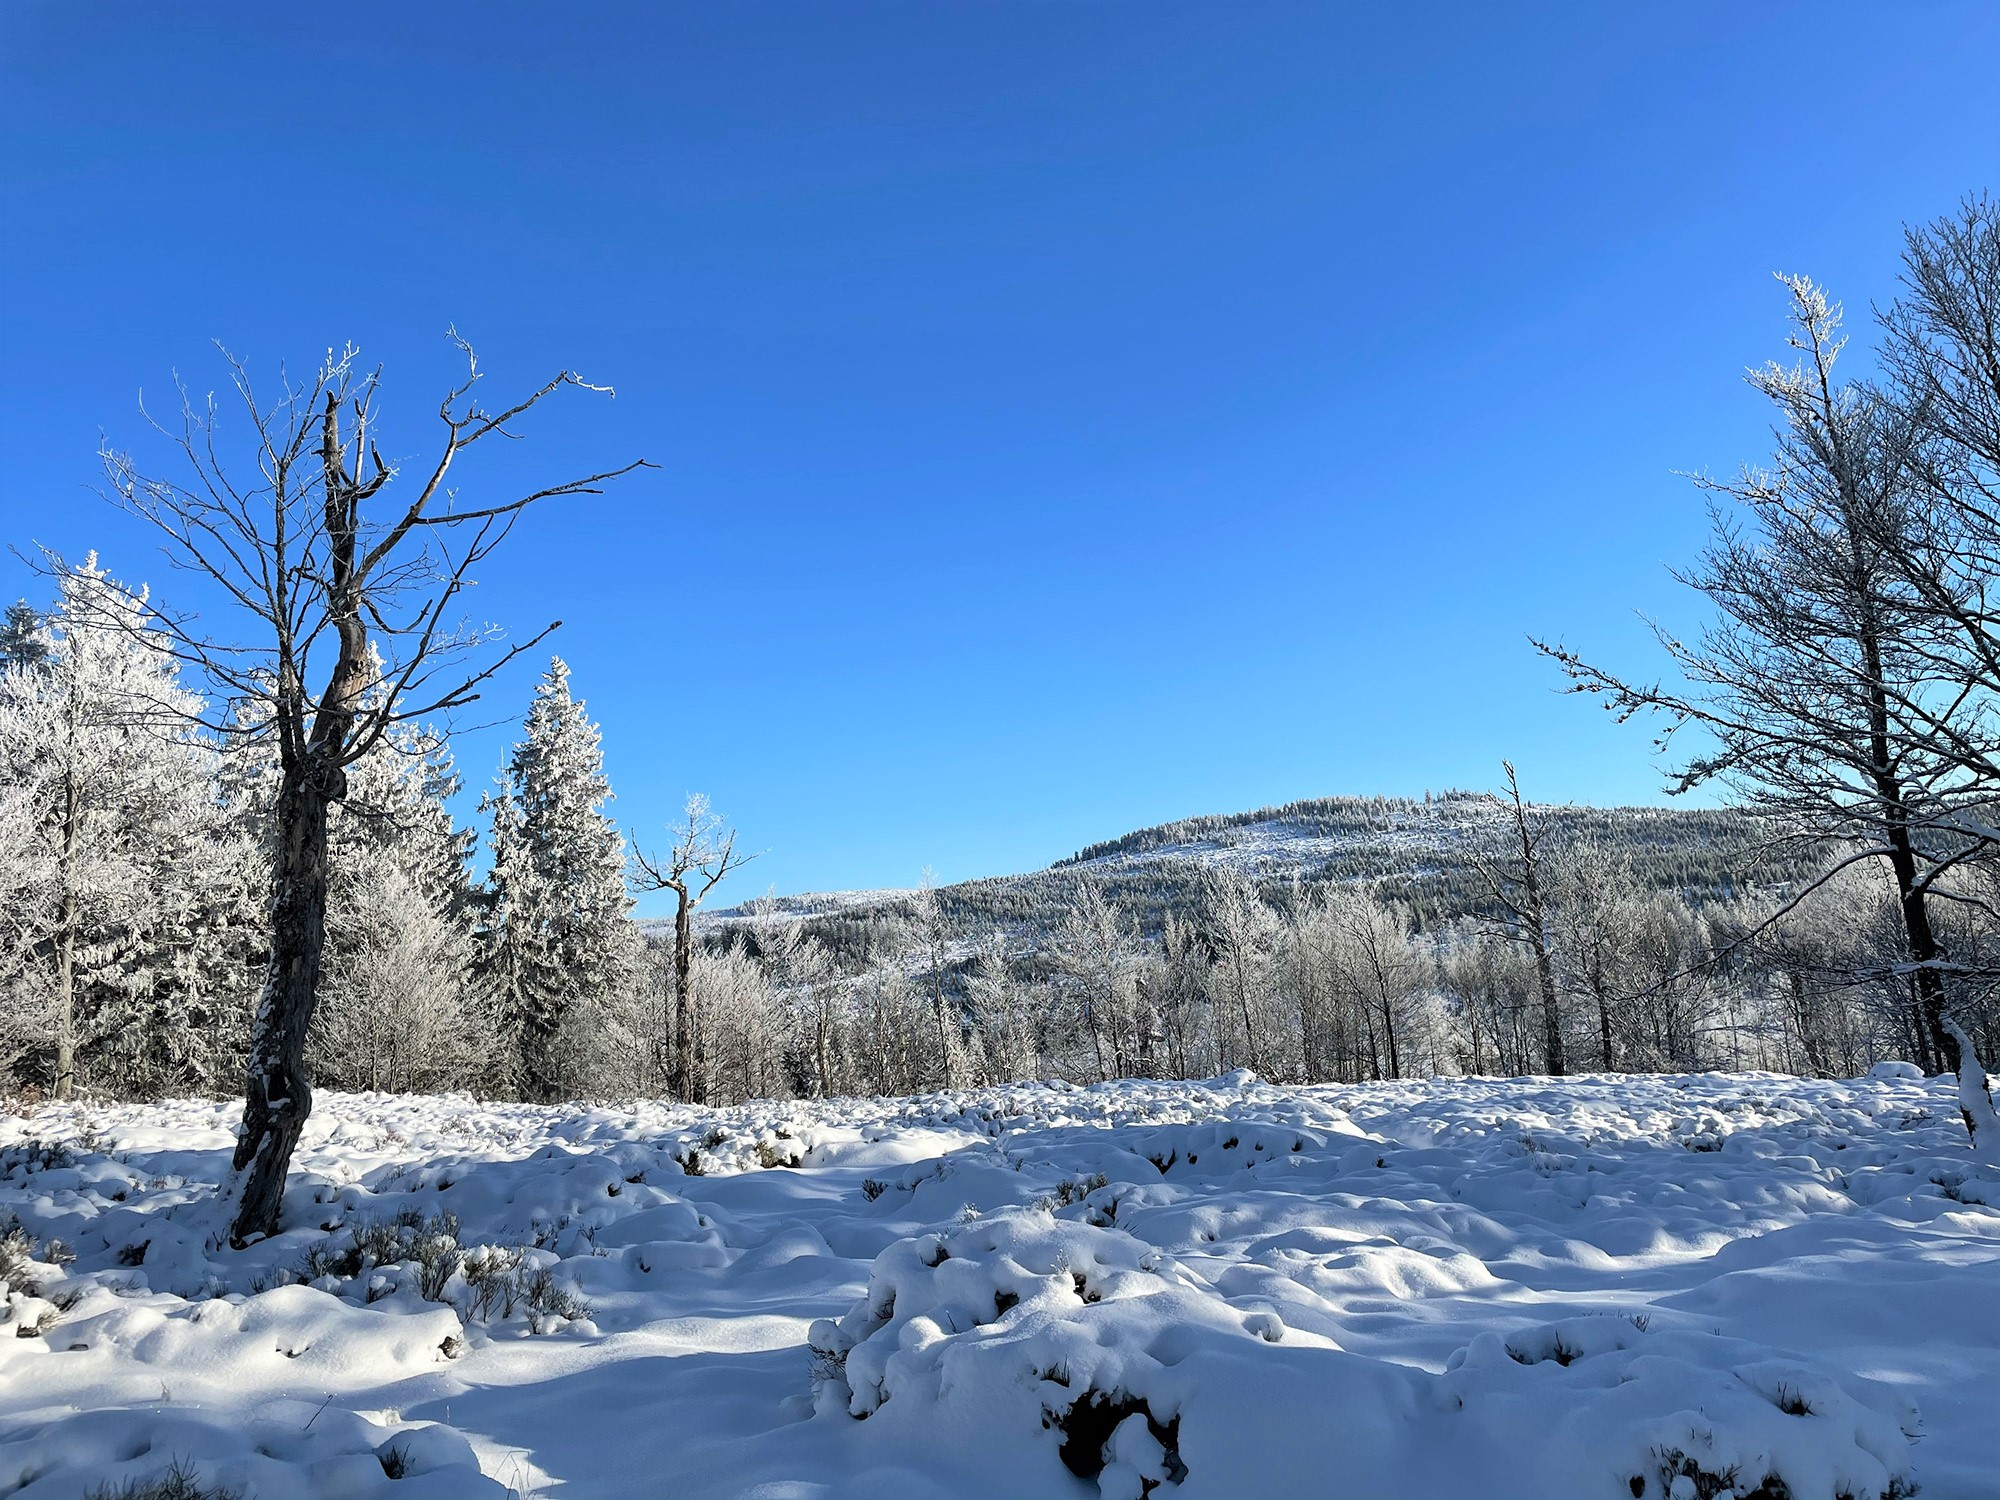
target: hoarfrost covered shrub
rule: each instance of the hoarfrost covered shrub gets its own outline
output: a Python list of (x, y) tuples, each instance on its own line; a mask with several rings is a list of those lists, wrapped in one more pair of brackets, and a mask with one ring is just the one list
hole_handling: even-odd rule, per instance
[[(329, 1278), (337, 1282), (352, 1282), (377, 1269), (412, 1265), (416, 1289), (422, 1300), (452, 1305), (467, 1321), (484, 1322), (526, 1314), (531, 1332), (539, 1333), (589, 1316), (589, 1307), (574, 1290), (556, 1278), (546, 1255), (537, 1248), (482, 1245), (468, 1248), (461, 1241), (459, 1220), (449, 1211), (428, 1215), (407, 1208), (392, 1219), (375, 1220), (308, 1247), (297, 1273), (310, 1284)], [(387, 1278), (370, 1282), (365, 1297), (372, 1302), (396, 1289)]]
[(448, 1211), (428, 1216), (415, 1209), (405, 1209), (393, 1218), (376, 1220), (351, 1228), (345, 1240), (333, 1235), (307, 1249), (299, 1271), (308, 1282), (329, 1276), (346, 1281), (376, 1268), (412, 1262), (418, 1264), (422, 1286), (437, 1289), (424, 1291), (425, 1300), (442, 1300), (442, 1290), (458, 1267), (460, 1256), (458, 1219)]
[(465, 1295), (462, 1311), (469, 1321), (482, 1322), (512, 1318), (519, 1312), (525, 1312), (531, 1332), (540, 1333), (562, 1323), (587, 1318), (591, 1309), (572, 1289), (556, 1279), (550, 1266), (527, 1249), (484, 1246), (467, 1253), (462, 1267)]

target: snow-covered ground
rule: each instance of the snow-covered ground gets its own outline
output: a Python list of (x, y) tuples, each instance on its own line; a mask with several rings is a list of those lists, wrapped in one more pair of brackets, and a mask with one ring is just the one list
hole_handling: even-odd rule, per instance
[(1770, 1076), (1488, 1081), (1290, 1089), (1235, 1075), (1203, 1085), (1027, 1086), (920, 1098), (694, 1109), (527, 1106), (384, 1096), (322, 1097), (296, 1164), (283, 1237), (240, 1253), (215, 1248), (213, 1187), (226, 1165), (234, 1107), (207, 1103), (45, 1109), (0, 1120), (0, 1214), (18, 1217), (0, 1356), (0, 1496), (60, 1500), (181, 1465), (255, 1497), (910, 1497), (1371, 1496), (1383, 1500), (1859, 1497), (2000, 1495), (2000, 1172), (1972, 1168), (1948, 1084), (1903, 1075), (1829, 1084)]

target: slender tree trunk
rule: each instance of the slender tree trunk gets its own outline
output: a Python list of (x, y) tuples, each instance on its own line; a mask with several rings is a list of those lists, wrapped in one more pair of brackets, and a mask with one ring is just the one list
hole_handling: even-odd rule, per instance
[(1246, 1056), (1249, 1067), (1259, 1074), (1263, 1071), (1253, 1025), (1247, 971), (1240, 945), (1235, 945), (1232, 957), (1236, 974), (1238, 995), (1245, 1032)]
[(1559, 1001), (1554, 981), (1536, 859), (1523, 804), (1517, 791), (1514, 797), (1514, 811), (1522, 862), (1522, 885), (1527, 899), (1524, 916), (1531, 927), (1538, 991), (1542, 1009), (1547, 1072), (1559, 1078), (1566, 1073)]
[(311, 1107), (311, 1091), (304, 1061), (306, 1039), (315, 1006), (323, 950), (328, 881), (328, 801), (344, 793), (344, 773), (307, 763), (283, 768), (278, 800), (279, 855), (273, 886), (271, 954), (249, 1045), (245, 1109), (231, 1166), (239, 1173), (248, 1169), (230, 1236), (237, 1247), (277, 1231), (285, 1178), (291, 1156)]
[(954, 1086), (951, 1058), (951, 1050), (940, 962), (934, 957), (932, 968), (932, 997), (934, 1018), (940, 1054), (940, 1062), (944, 1088), (948, 1090)]
[(691, 903), (686, 888), (679, 888), (677, 894), (673, 963), (675, 1053), (674, 1070), (674, 1092), (683, 1102), (702, 1104), (697, 1053), (697, 1043), (691, 984), (692, 950)]

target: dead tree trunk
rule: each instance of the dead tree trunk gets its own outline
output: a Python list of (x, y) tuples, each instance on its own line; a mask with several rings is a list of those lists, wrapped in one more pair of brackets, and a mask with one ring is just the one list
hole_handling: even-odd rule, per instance
[(253, 1023), (248, 1059), (245, 1108), (232, 1163), (234, 1171), (247, 1172), (231, 1233), (236, 1245), (276, 1231), (289, 1162), (313, 1101), (303, 1053), (316, 1002), (324, 939), (328, 881), (328, 791), (338, 795), (345, 773), (302, 767), (284, 772), (278, 799), (279, 852), (271, 906), (271, 950), (265, 981)]

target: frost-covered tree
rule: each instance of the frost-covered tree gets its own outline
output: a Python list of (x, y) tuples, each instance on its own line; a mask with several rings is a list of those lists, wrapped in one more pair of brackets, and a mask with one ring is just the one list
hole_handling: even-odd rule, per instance
[(1260, 1013), (1267, 1009), (1272, 993), (1272, 957), (1280, 923), (1248, 878), (1228, 868), (1216, 867), (1205, 872), (1201, 892), (1201, 921), (1214, 961), (1210, 974), (1218, 1038), (1229, 1037), (1224, 1065), (1237, 1061), (1260, 1073), (1270, 1070), (1265, 1050), (1269, 1027), (1260, 1023)]
[(1949, 533), (1922, 491), (1932, 437), (1919, 413), (1867, 383), (1844, 381), (1835, 371), (1844, 345), (1840, 308), (1805, 278), (1790, 278), (1792, 365), (1772, 363), (1749, 377), (1774, 410), (1775, 463), (1708, 486), (1740, 509), (1715, 515), (1715, 535), (1699, 567), (1681, 578), (1715, 605), (1716, 621), (1688, 640), (1661, 633), (1662, 646), (1685, 685), (1634, 683), (1583, 662), (1571, 651), (1544, 645), (1581, 692), (1597, 695), (1620, 716), (1659, 715), (1662, 751), (1689, 738), (1696, 744), (1671, 775), (1675, 791), (1720, 782), (1769, 815), (1776, 826), (1844, 846), (1822, 879), (1849, 862), (1880, 860), (1895, 880), (1925, 1060), (1949, 1067), (1957, 1046), (1942, 1024), (1948, 1002), (1948, 969), (1935, 910), (1939, 880), (1968, 855), (1957, 826), (1975, 821), (1994, 794), (1982, 766), (2000, 768), (2000, 732), (1979, 684), (1960, 681), (1953, 623), (1927, 596), (1927, 576), (1946, 594), (1967, 584), (1948, 561)]
[(706, 1072), (701, 1056), (700, 1010), (695, 999), (693, 914), (723, 880), (753, 856), (737, 853), (734, 832), (711, 810), (705, 795), (690, 794), (667, 854), (657, 859), (636, 851), (633, 858), (634, 882), (645, 890), (673, 892), (676, 902), (672, 960), (673, 1042), (672, 1086), (681, 1098), (694, 1103), (705, 1102), (702, 1080)]
[(1547, 830), (1522, 796), (1513, 764), (1505, 762), (1507, 825), (1495, 846), (1476, 852), (1475, 865), (1501, 915), (1491, 933), (1520, 946), (1531, 959), (1541, 1026), (1541, 1063), (1546, 1072), (1559, 1078), (1567, 1072), (1564, 1012), (1555, 976), (1554, 914), (1547, 867)]
[(1338, 891), (1328, 906), (1337, 938), (1336, 950), (1341, 990), (1353, 1004), (1372, 1079), (1403, 1077), (1418, 1002), (1427, 987), (1428, 963), (1421, 947), (1413, 941), (1409, 912), (1364, 891)]
[(0, 670), (16, 667), (32, 668), (42, 665), (51, 653), (52, 645), (44, 616), (24, 599), (7, 606), (0, 620)]
[(1071, 1014), (1089, 1041), (1096, 1078), (1103, 1079), (1123, 1074), (1134, 1051), (1129, 1019), (1131, 996), (1142, 952), (1136, 927), (1120, 909), (1106, 898), (1100, 882), (1081, 876), (1074, 883), (1068, 907), (1050, 941), (1050, 957), (1061, 979)]
[(941, 1087), (948, 1089), (965, 1080), (964, 1046), (956, 1003), (947, 993), (947, 983), (953, 964), (953, 927), (942, 906), (933, 873), (927, 866), (907, 903), (908, 933), (908, 960), (930, 1004)]
[(46, 1043), (45, 1078), (59, 1096), (71, 1093), (83, 1076), (127, 1094), (207, 1086), (233, 1047), (244, 991), (230, 961), (239, 949), (250, 863), (216, 803), (213, 746), (195, 728), (201, 701), (179, 683), (178, 668), (143, 594), (122, 588), (92, 557), (57, 573), (61, 597), (38, 662), (0, 672), (0, 764), (14, 851), (4, 862), (25, 885), (7, 893), (3, 921), (14, 964), (10, 1008), (17, 1045)]
[(487, 966), (504, 1032), (513, 1050), (521, 1086), (530, 1098), (551, 1099), (577, 1079), (569, 1052), (578, 1027), (610, 1013), (638, 975), (639, 947), (625, 884), (626, 847), (606, 807), (614, 795), (604, 772), (600, 732), (572, 692), (569, 667), (557, 657), (536, 688), (522, 738), (508, 758), (499, 794), (489, 800), (492, 904), (487, 934)]
[[(517, 402), (492, 410), (475, 395), (482, 377), (469, 348), (453, 336), (467, 360), (467, 377), (438, 403), (436, 443), (408, 476), (381, 454), (380, 370), (367, 371), (352, 348), (330, 355), (301, 383), (281, 375), (275, 399), (259, 397), (244, 365), (230, 358), (236, 429), (221, 418), (223, 402), (182, 391), (177, 422), (153, 425), (173, 455), (170, 469), (151, 470), (122, 450), (103, 453), (112, 491), (130, 512), (159, 530), (175, 563), (207, 579), (234, 627), (217, 635), (191, 615), (162, 622), (175, 654), (201, 671), (219, 712), (211, 727), (231, 730), (237, 704), (260, 704), (254, 723), (276, 743), (278, 769), (267, 969), (249, 1040), (243, 1113), (227, 1193), (237, 1204), (230, 1237), (239, 1246), (276, 1232), (286, 1172), (312, 1103), (305, 1048), (319, 997), (329, 888), (328, 812), (346, 796), (348, 769), (399, 723), (429, 722), (477, 699), (480, 685), (533, 642), (493, 651), (497, 633), (460, 615), (474, 569), (503, 541), (526, 508), (546, 499), (592, 493), (638, 464), (523, 491), (501, 474), (468, 472), (544, 398), (585, 382), (566, 370)], [(461, 495), (463, 481), (493, 486), (497, 494)]]
[(1043, 1018), (1037, 1011), (1038, 992), (1018, 976), (1010, 962), (1006, 935), (995, 928), (977, 945), (967, 980), (967, 994), (986, 1081), (1009, 1081), (1038, 1076), (1041, 1071), (1041, 1029)]

